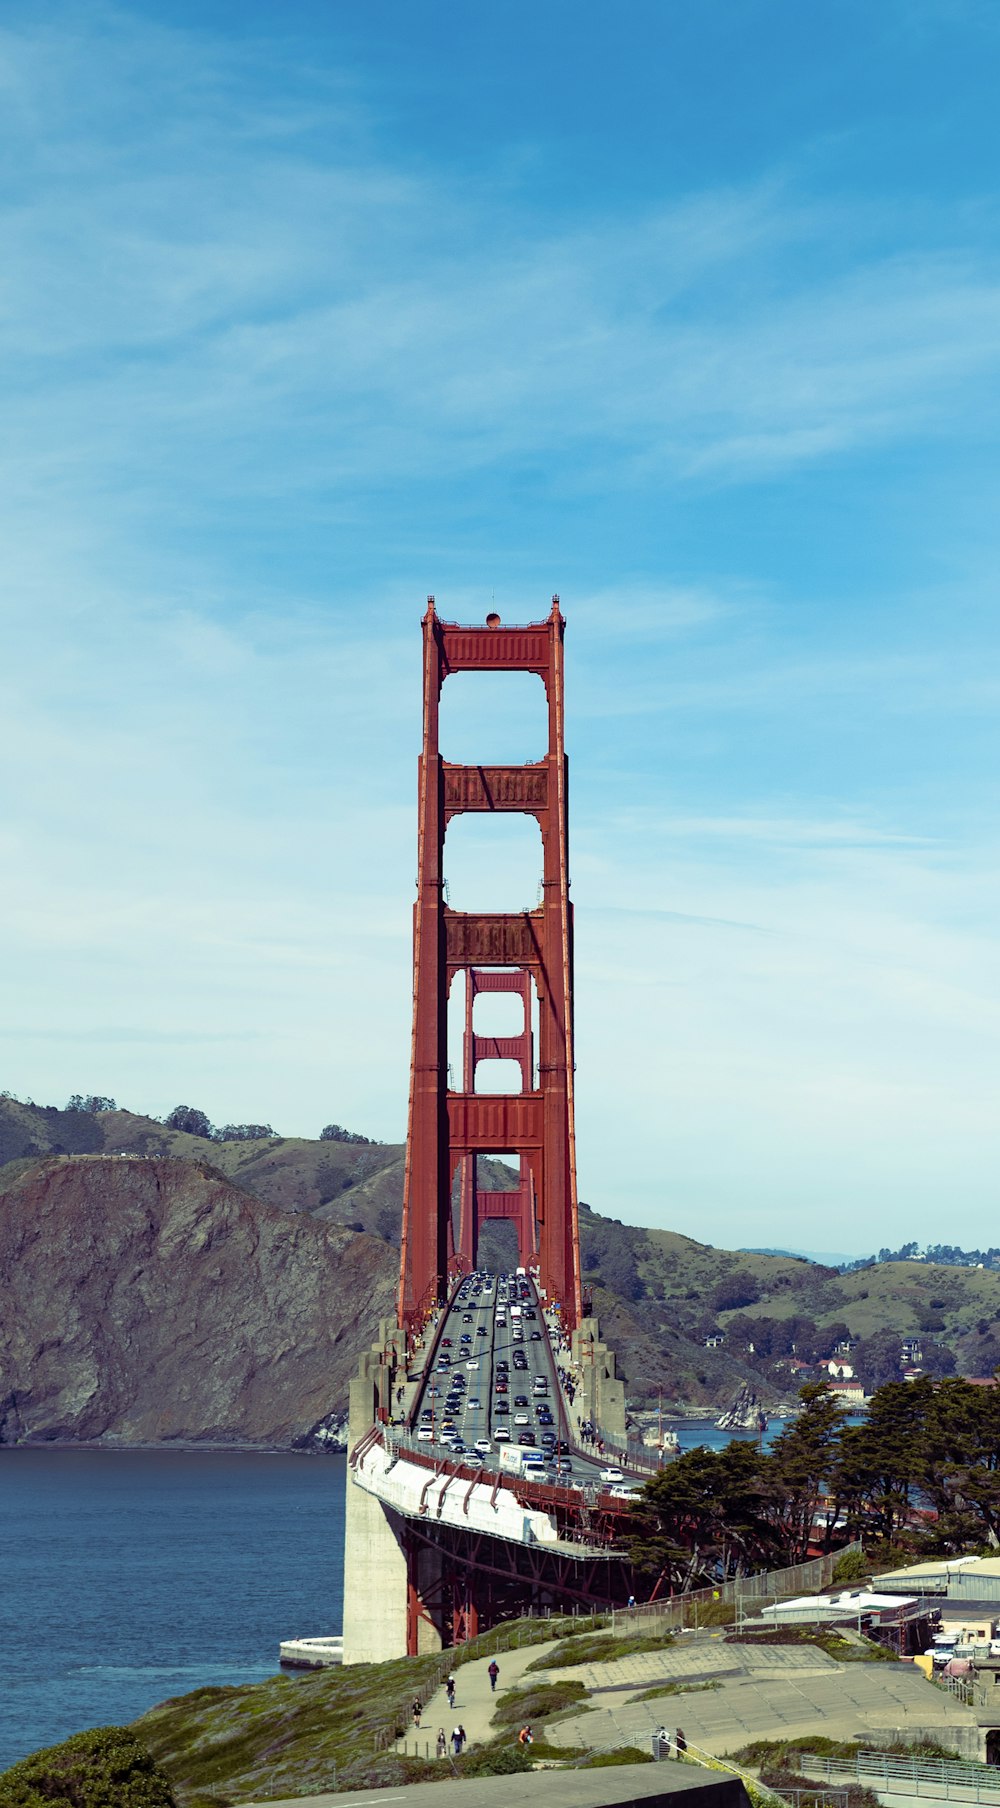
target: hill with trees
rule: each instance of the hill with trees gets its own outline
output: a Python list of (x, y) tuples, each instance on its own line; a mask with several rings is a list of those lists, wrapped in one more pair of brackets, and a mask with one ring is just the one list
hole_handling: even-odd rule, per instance
[[(801, 1384), (825, 1374), (817, 1365), (833, 1360), (860, 1376), (868, 1390), (909, 1372), (984, 1376), (1000, 1365), (1000, 1271), (910, 1257), (841, 1269), (790, 1255), (717, 1249), (671, 1232), (639, 1228), (583, 1205), (580, 1216), (585, 1288), (625, 1371), (631, 1403), (713, 1411), (748, 1383), (767, 1406), (794, 1401)], [(375, 1142), (332, 1121), (315, 1139), (283, 1137), (266, 1124), (214, 1126), (199, 1107), (180, 1104), (162, 1121), (127, 1111), (101, 1095), (75, 1095), (65, 1107), (43, 1106), (0, 1094), (0, 1232), (25, 1184), (37, 1187), (48, 1209), (72, 1196), (51, 1161), (77, 1168), (103, 1157), (115, 1184), (107, 1187), (108, 1209), (123, 1212), (143, 1191), (143, 1169), (166, 1161), (177, 1189), (203, 1186), (207, 1174), (277, 1215), (293, 1219), (302, 1238), (327, 1228), (368, 1238), (378, 1254), (380, 1312), (389, 1309), (400, 1230), (405, 1147)], [(337, 1374), (345, 1376), (374, 1331), (377, 1315), (361, 1315), (339, 1341)], [(484, 1260), (503, 1267), (515, 1260), (509, 1224), (484, 1226)], [(482, 1162), (480, 1185), (503, 1188), (515, 1182), (503, 1162)], [(61, 1280), (72, 1297), (76, 1285), (68, 1249), (59, 1257)], [(349, 1238), (324, 1244), (333, 1263), (345, 1264)], [(50, 1222), (53, 1252), (64, 1247), (57, 1214)], [(315, 1330), (303, 1305), (299, 1331), (307, 1341)], [(16, 1290), (20, 1311), (31, 1311), (22, 1286)], [(103, 1260), (115, 1259), (106, 1238)]]

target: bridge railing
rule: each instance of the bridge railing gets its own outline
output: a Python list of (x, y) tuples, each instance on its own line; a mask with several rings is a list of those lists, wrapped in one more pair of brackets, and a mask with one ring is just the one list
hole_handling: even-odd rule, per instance
[[(486, 1469), (441, 1458), (429, 1452), (415, 1439), (399, 1431), (398, 1427), (380, 1426), (375, 1440), (396, 1456), (401, 1456), (441, 1475), (487, 1486), (499, 1485), (508, 1488), (524, 1506), (542, 1511), (562, 1510), (571, 1514), (579, 1514), (584, 1511), (598, 1513), (603, 1517), (618, 1517), (627, 1511), (628, 1503), (610, 1499), (607, 1485), (569, 1487), (524, 1480), (516, 1471)], [(608, 1543), (608, 1539), (595, 1530), (588, 1543)]]

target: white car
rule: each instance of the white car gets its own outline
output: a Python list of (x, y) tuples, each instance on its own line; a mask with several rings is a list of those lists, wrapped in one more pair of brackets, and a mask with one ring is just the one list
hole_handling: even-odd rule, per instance
[(611, 1484), (621, 1484), (625, 1481), (625, 1477), (622, 1471), (616, 1467), (610, 1467), (600, 1471), (600, 1478), (601, 1482)]
[(499, 1425), (495, 1427), (493, 1435), (496, 1442), (506, 1442), (510, 1440), (510, 1430), (504, 1425)]
[(435, 1436), (433, 1429), (429, 1426), (421, 1426), (418, 1431), (418, 1441), (433, 1441)]
[(514, 1416), (514, 1424), (518, 1426), (526, 1426), (530, 1424), (530, 1417), (528, 1413), (524, 1411), (517, 1411)]
[(485, 1438), (481, 1438), (476, 1440), (474, 1448), (479, 1453), (484, 1456), (489, 1454), (491, 1449), (490, 1439)]
[(638, 1504), (641, 1496), (641, 1488), (625, 1485), (616, 1485), (611, 1487), (610, 1492), (612, 1498), (632, 1502)]
[(466, 1369), (475, 1371), (479, 1369), (479, 1360), (471, 1360), (466, 1363)]

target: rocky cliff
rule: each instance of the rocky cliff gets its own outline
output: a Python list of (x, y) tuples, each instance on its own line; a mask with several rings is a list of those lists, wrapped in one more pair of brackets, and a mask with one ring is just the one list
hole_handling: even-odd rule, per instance
[(209, 1163), (162, 1157), (135, 1159), (84, 1154), (18, 1162), (0, 1193), (0, 1443), (61, 1438), (130, 1442), (193, 1440), (287, 1446), (310, 1440), (343, 1405), (358, 1352), (372, 1342), (380, 1317), (392, 1312), (397, 1255), (385, 1242), (312, 1217), (278, 1209), (241, 1190)]

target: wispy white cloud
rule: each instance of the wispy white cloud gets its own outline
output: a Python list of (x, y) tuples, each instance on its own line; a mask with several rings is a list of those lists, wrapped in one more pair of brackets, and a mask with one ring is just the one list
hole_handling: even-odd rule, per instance
[[(78, 9), (68, 31), (22, 11), (0, 34), (4, 367), (0, 429), (3, 661), (0, 671), (0, 921), (7, 1026), (5, 1082), (44, 1099), (95, 1088), (161, 1111), (186, 1094), (219, 1119), (259, 1117), (294, 1132), (335, 1117), (387, 1138), (401, 1133), (405, 1101), (421, 593), (467, 562), (444, 612), (482, 618), (492, 551), (512, 538), (497, 487), (523, 471), (532, 501), (644, 496), (663, 548), (612, 586), (603, 569), (568, 607), (579, 977), (581, 1169), (594, 1202), (721, 1238), (801, 1242), (803, 1213), (839, 1218), (815, 1243), (840, 1245), (844, 1206), (856, 1195), (887, 1241), (954, 1196), (955, 1233), (981, 1242), (974, 1215), (994, 1203), (999, 864), (977, 780), (968, 838), (921, 807), (913, 772), (931, 725), (945, 739), (988, 710), (996, 690), (979, 646), (788, 629), (776, 585), (733, 566), (721, 532), (713, 565), (674, 558), (667, 504), (903, 444), (992, 429), (1000, 354), (1000, 273), (976, 209), (888, 222), (811, 193), (793, 167), (567, 219), (549, 213), (505, 166), (493, 184), (399, 154), (352, 71), (269, 68), (270, 48), (156, 25), (134, 13)], [(545, 613), (534, 552), (496, 595), (506, 620)], [(537, 750), (538, 683), (508, 715), (516, 759)], [(452, 718), (483, 758), (484, 712), (471, 687)], [(311, 549), (292, 570), (267, 563), (267, 528)], [(336, 564), (345, 523), (365, 553)], [(910, 737), (894, 766), (889, 730)], [(992, 608), (987, 556), (978, 605)], [(853, 529), (841, 507), (829, 544)], [(428, 497), (451, 504), (428, 526)], [(487, 883), (482, 851), (467, 875)]]

